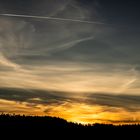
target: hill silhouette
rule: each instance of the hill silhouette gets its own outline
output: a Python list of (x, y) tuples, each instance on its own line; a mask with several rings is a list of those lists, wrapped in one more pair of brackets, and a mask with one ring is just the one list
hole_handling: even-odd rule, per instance
[[(140, 125), (136, 124), (132, 125), (121, 125), (115, 126), (111, 124), (94, 124), (84, 125), (76, 123), (68, 122), (65, 120), (60, 118), (44, 116), (45, 117), (33, 116), (28, 116), (22, 115), (24, 116), (18, 115), (13, 115), (5, 114), (1, 114), (0, 117), (0, 133), (6, 133), (7, 134), (12, 132), (12, 134), (22, 134), (23, 136), (27, 134), (29, 135), (29, 134), (33, 136), (38, 135), (42, 135), (46, 134), (47, 136), (56, 137), (56, 135), (61, 135), (61, 137), (67, 134), (69, 137), (75, 135), (77, 135), (79, 138), (84, 136), (87, 137), (94, 135), (94, 137), (106, 136), (108, 137), (112, 135), (113, 134), (117, 136), (124, 135), (130, 135), (135, 136), (138, 134), (139, 134), (140, 129)], [(53, 132), (53, 136), (52, 134)]]

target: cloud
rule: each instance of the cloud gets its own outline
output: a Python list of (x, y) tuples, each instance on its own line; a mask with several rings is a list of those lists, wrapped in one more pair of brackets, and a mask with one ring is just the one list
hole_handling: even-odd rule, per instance
[[(72, 48), (72, 47), (76, 47), (74, 46), (82, 42), (94, 39), (94, 37), (93, 36), (89, 36), (91, 37), (82, 38), (75, 40), (71, 41), (61, 45), (62, 46), (59, 46), (56, 48), (55, 49), (53, 52), (53, 53), (57, 53), (55, 52), (60, 51)], [(51, 49), (50, 48), (50, 50), (51, 50)]]
[[(54, 89), (58, 89), (62, 90), (64, 81), (60, 81), (60, 77), (57, 71), (60, 67), (65, 67), (64, 65), (68, 63), (65, 60), (57, 62), (56, 59), (53, 63), (55, 52), (60, 52), (64, 50), (68, 50), (76, 46), (77, 44), (91, 40), (94, 36), (92, 32), (94, 25), (90, 26), (80, 24), (60, 22), (50, 21), (52, 22), (40, 21), (34, 21), (33, 19), (27, 20), (28, 19), (11, 18), (7, 18), (1, 17), (0, 21), (0, 67), (1, 65), (0, 72), (0, 79), (1, 77), (0, 86), (3, 87), (21, 87), (27, 89), (31, 88), (45, 89), (49, 88)], [(81, 7), (78, 2), (69, 1), (65, 1), (65, 0), (58, 3), (57, 0), (55, 4), (50, 1), (50, 6), (48, 6), (48, 2), (43, 2), (40, 6), (46, 6), (44, 10), (46, 9), (45, 13), (48, 13), (48, 17), (52, 13), (54, 17), (56, 15), (59, 13), (59, 17), (62, 13), (64, 15), (61, 17), (68, 18), (71, 14), (71, 18), (76, 18), (73, 13), (73, 9), (78, 10), (77, 14), (84, 19), (87, 13), (83, 13), (79, 12), (85, 7)], [(12, 5), (9, 4), (9, 10), (6, 9), (6, 6), (2, 7), (9, 12), (13, 10)], [(50, 77), (50, 71), (47, 69), (51, 69), (52, 64), (56, 72), (52, 72)], [(32, 5), (32, 9), (37, 8), (35, 3)], [(65, 78), (67, 77), (65, 73), (60, 75)], [(20, 7), (18, 1), (16, 7)], [(27, 8), (30, 4), (27, 1)], [(24, 12), (29, 10), (25, 8)], [(68, 85), (70, 79), (67, 79)], [(32, 11), (30, 11), (33, 12), (35, 16), (37, 14)], [(41, 10), (38, 14), (43, 12)], [(8, 72), (4, 71), (8, 69)], [(76, 79), (71, 81), (77, 81)], [(59, 82), (59, 85), (56, 84)], [(55, 75), (56, 77), (52, 76)]]
[(72, 97), (69, 97), (68, 93), (59, 92), (55, 91), (51, 91), (35, 90), (31, 90), (19, 89), (5, 88), (1, 88), (0, 91), (0, 98), (3, 99), (11, 101), (21, 102), (25, 102), (39, 104), (49, 105), (52, 104), (61, 104), (68, 101), (68, 103), (71, 99), (72, 101)]
[(87, 103), (96, 104), (103, 106), (114, 107), (118, 108), (122, 108), (131, 112), (131, 111), (134, 112), (132, 111), (136, 112), (135, 111), (137, 112), (140, 108), (140, 96), (138, 95), (128, 94), (130, 95), (122, 94), (118, 94), (120, 95), (116, 94), (116, 95), (104, 93), (97, 93), (99, 94), (94, 93), (88, 96), (87, 97)]
[(1, 67), (7, 67), (13, 69), (11, 68), (15, 69), (15, 70), (20, 68), (20, 66), (19, 65), (14, 63), (15, 62), (12, 62), (6, 58), (0, 53), (0, 63)]
[[(106, 24), (94, 25), (96, 24), (85, 24), (77, 22), (68, 22), (53, 20), (43, 20), (15, 17), (4, 17), (0, 16), (0, 99), (0, 110), (6, 110), (10, 112), (18, 112), (37, 114), (41, 115), (48, 114), (66, 118), (71, 121), (76, 120), (79, 122), (92, 122), (96, 120), (101, 121), (111, 118), (109, 121), (132, 120), (139, 119), (140, 115), (139, 111), (140, 107), (139, 103), (140, 101), (140, 64), (139, 29), (130, 25), (126, 25), (125, 27), (119, 26), (116, 22), (112, 25)], [(25, 15), (38, 15), (45, 16), (78, 20), (97, 21), (109, 21), (100, 15), (107, 13), (105, 11), (100, 10), (100, 3), (86, 1), (64, 0), (45, 0), (32, 2), (29, 0), (22, 3), (18, 0), (15, 3), (8, 0), (10, 2), (0, 1), (0, 9), (1, 13), (9, 13)]]
[(22, 15), (14, 14), (10, 14), (4, 13), (6, 14), (0, 14), (0, 16), (10, 17), (14, 17), (27, 18), (43, 19), (50, 20), (52, 20), (64, 21), (68, 22), (66, 21), (71, 22), (76, 22), (88, 24), (105, 24), (100, 22), (89, 21), (77, 19), (62, 18), (53, 17), (43, 16), (26, 15)]
[[(28, 62), (27, 62), (25, 58), (32, 58), (34, 57), (35, 60), (42, 56), (45, 56), (43, 61), (46, 61), (48, 55), (49, 56), (50, 54), (54, 52), (64, 50), (61, 48), (70, 48), (76, 44), (77, 44), (83, 41), (90, 40), (90, 37), (93, 36), (91, 30), (92, 26), (83, 25), (67, 23), (61, 23), (53, 21), (52, 22), (48, 22), (40, 21), (40, 23), (37, 23), (33, 21), (35, 20), (31, 20), (12, 18), (5, 18), (1, 17), (1, 34), (0, 39), (1, 41), (0, 48), (2, 55), (7, 59), (11, 59), (7, 61), (14, 61), (15, 63), (22, 64), (29, 63), (27, 64), (34, 64), (33, 62), (28, 59)], [(48, 2), (43, 1), (43, 2), (44, 3), (40, 5), (43, 6), (45, 5), (49, 8), (45, 8), (48, 13), (53, 13), (54, 17), (55, 16), (54, 11), (55, 8), (56, 15), (59, 10), (63, 13), (65, 13), (64, 18), (68, 18), (66, 14), (74, 12), (73, 11), (71, 5), (78, 7), (78, 11), (83, 9), (83, 7), (79, 7), (78, 3), (78, 2), (62, 0), (59, 4), (57, 1), (54, 5), (50, 0), (49, 4), (52, 5), (48, 7), (48, 3)], [(79, 12), (76, 13), (80, 15), (78, 16), (83, 16), (83, 19), (85, 16), (83, 11), (83, 13)], [(35, 3), (31, 6), (36, 7), (36, 3)], [(63, 12), (64, 8), (67, 12)], [(73, 14), (71, 18), (75, 18)], [(68, 5), (69, 9), (66, 8)], [(85, 34), (86, 35), (81, 35), (81, 34)], [(30, 2), (26, 5), (30, 4)], [(26, 11), (27, 9), (23, 10)], [(51, 50), (51, 53), (50, 52), (49, 50)]]
[(139, 122), (139, 118), (140, 114), (139, 112), (140, 106), (139, 101), (140, 103), (140, 96), (138, 95), (124, 95), (126, 94), (115, 95), (104, 93), (86, 93), (82, 95), (75, 95), (74, 93), (70, 93), (57, 91), (36, 90), (32, 89), (28, 90), (22, 89), (4, 88), (0, 88), (0, 96), (1, 112), (22, 114), (33, 115), (45, 115), (61, 117), (67, 119), (67, 120), (82, 123), (91, 123), (95, 122), (102, 123), (118, 123), (116, 124), (125, 123), (134, 123)]
[(33, 90), (16, 89), (8, 88), (10, 89), (5, 88), (1, 88), (0, 91), (0, 98), (3, 99), (11, 101), (22, 102), (26, 102), (30, 104), (40, 104), (48, 106), (49, 105), (61, 105), (65, 103), (81, 103), (93, 106), (96, 105), (100, 106), (104, 106), (107, 108), (103, 111), (107, 111), (107, 110), (112, 112), (114, 109), (111, 111), (108, 107), (122, 108), (123, 109), (131, 112), (135, 112), (139, 111), (140, 107), (140, 97), (139, 95), (135, 95), (129, 94), (128, 95), (124, 94), (119, 94), (114, 95), (110, 93), (111, 94), (103, 93), (92, 93), (94, 94), (88, 93), (84, 94), (80, 96), (80, 97), (73, 93), (69, 93), (57, 91)]

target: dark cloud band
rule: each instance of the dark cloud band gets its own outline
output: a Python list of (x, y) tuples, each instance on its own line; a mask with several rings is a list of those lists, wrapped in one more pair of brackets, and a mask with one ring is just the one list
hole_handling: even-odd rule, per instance
[(34, 90), (30, 90), (14, 89), (8, 88), (10, 89), (1, 88), (0, 91), (0, 99), (4, 99), (12, 101), (21, 102), (25, 102), (30, 103), (47, 105), (56, 104), (60, 105), (67, 102), (72, 103), (84, 103), (90, 105), (97, 105), (109, 107), (123, 108), (124, 109), (131, 112), (132, 111), (139, 111), (140, 107), (140, 96), (138, 95), (126, 95), (122, 94), (118, 95), (114, 95), (105, 93), (101, 93), (85, 94), (82, 98), (70, 97), (68, 93), (62, 92), (52, 91)]

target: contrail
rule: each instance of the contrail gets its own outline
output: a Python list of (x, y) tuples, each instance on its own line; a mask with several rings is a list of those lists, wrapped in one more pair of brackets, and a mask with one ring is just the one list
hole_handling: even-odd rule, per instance
[(41, 16), (25, 15), (11, 14), (10, 14), (0, 14), (0, 16), (14, 17), (30, 18), (42, 19), (53, 20), (66, 21), (77, 22), (91, 24), (105, 24), (101, 22), (88, 21), (84, 20), (71, 19), (67, 18), (59, 18), (55, 17)]
[[(95, 37), (91, 36), (89, 37), (83, 38), (72, 41), (58, 46), (58, 47), (54, 49), (49, 49), (51, 52), (53, 50), (54, 52), (63, 50), (68, 49), (73, 47), (77, 44), (81, 42), (88, 41), (86, 40), (91, 40)], [(56, 49), (56, 50), (55, 51), (55, 49)]]

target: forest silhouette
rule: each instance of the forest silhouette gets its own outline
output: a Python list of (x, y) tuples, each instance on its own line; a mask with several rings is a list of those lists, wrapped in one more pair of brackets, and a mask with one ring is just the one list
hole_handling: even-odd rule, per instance
[(111, 124), (90, 124), (84, 125), (76, 123), (71, 122), (67, 122), (67, 121), (61, 118), (45, 116), (39, 117), (41, 116), (31, 116), (19, 115), (1, 114), (0, 117), (0, 131), (1, 137), (15, 138), (16, 137), (24, 139), (30, 138), (35, 139), (33, 138), (44, 139), (72, 139), (96, 139), (94, 138), (100, 139), (104, 138), (105, 139), (113, 139), (114, 137), (118, 139), (123, 138), (130, 137), (134, 138), (135, 137), (137, 138), (139, 135), (140, 126), (139, 124), (127, 125), (116, 125), (118, 126)]
[(140, 125), (138, 124), (117, 125), (109, 124), (101, 124), (97, 123), (93, 124), (88, 124), (84, 125), (79, 123), (68, 122), (64, 119), (56, 117), (44, 116), (31, 116), (10, 114), (1, 114), (0, 117), (0, 130), (3, 129), (22, 129), (29, 130), (27, 129), (38, 130), (49, 130), (53, 129), (53, 130), (57, 129), (58, 130), (62, 129), (66, 130), (71, 129), (72, 131), (72, 129), (89, 130), (87, 131), (94, 130), (92, 131), (101, 130), (105, 130), (110, 131), (117, 130), (122, 130), (127, 129), (128, 131), (131, 130), (140, 130)]

